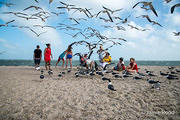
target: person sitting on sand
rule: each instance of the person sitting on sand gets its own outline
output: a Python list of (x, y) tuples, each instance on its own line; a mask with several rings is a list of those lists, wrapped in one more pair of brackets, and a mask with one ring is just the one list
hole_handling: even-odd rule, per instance
[(38, 70), (40, 69), (40, 63), (42, 56), (42, 52), (39, 45), (37, 45), (35, 50), (34, 51), (34, 55), (33, 56), (35, 65), (35, 69)]
[(60, 61), (61, 59), (63, 62), (62, 66), (64, 69), (64, 62), (65, 64), (64, 57), (67, 51), (64, 51), (64, 52), (60, 54), (57, 62), (56, 63), (56, 67), (57, 65)]
[(66, 57), (66, 69), (68, 66), (68, 60), (70, 62), (70, 66), (72, 70), (72, 53), (73, 55), (72, 51), (72, 47), (67, 47), (69, 48), (65, 51), (67, 52)]
[(109, 53), (107, 52), (106, 52), (104, 57), (102, 61), (103, 62), (99, 64), (103, 67), (103, 70), (106, 70), (107, 65), (111, 64), (112, 59)]
[(121, 71), (125, 70), (125, 67), (124, 62), (122, 56), (120, 59), (119, 57), (119, 61), (117, 65), (117, 66), (114, 67), (114, 70)]
[(126, 67), (126, 70), (129, 72), (138, 72), (138, 67), (136, 63), (134, 58), (130, 58), (130, 62), (129, 66)]
[[(81, 64), (88, 69), (90, 68), (90, 70), (92, 70), (94, 66), (94, 64), (95, 64), (93, 60), (88, 59), (88, 54), (84, 54), (83, 58), (82, 56), (81, 59)], [(96, 66), (95, 65), (95, 67), (96, 67)]]
[(53, 58), (53, 57), (51, 53), (51, 49), (50, 44), (46, 44), (47, 48), (45, 48), (44, 53), (45, 67), (47, 71), (49, 66), (49, 70), (51, 70), (50, 66), (51, 64), (51, 58)]

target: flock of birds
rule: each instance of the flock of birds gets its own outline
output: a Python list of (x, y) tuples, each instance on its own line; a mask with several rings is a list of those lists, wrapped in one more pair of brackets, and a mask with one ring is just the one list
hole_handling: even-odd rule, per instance
[[(155, 74), (154, 75), (154, 71), (150, 71), (146, 69), (144, 73), (137, 72), (137, 74), (133, 74), (123, 70), (122, 75), (120, 75), (120, 72), (115, 72), (112, 70), (104, 72), (100, 71), (91, 71), (78, 69), (78, 71), (74, 73), (76, 79), (77, 78), (81, 78), (83, 76), (92, 76), (99, 75), (103, 81), (108, 81), (108, 86), (107, 88), (112, 91), (116, 91), (116, 90), (112, 83), (112, 80), (116, 79), (120, 79), (131, 78), (134, 80), (147, 80), (147, 81), (151, 86), (151, 88), (158, 89), (160, 89), (160, 81), (152, 80), (157, 77), (159, 76)], [(160, 75), (168, 79), (169, 80), (175, 80), (179, 79), (178, 75), (180, 74), (180, 70), (175, 68), (176, 67), (168, 67), (169, 71), (169, 72), (164, 73), (160, 71)], [(59, 73), (58, 76), (60, 78), (64, 77), (66, 73), (70, 73), (71, 71), (71, 69), (68, 69), (67, 72), (63, 72), (65, 71)], [(40, 79), (44, 79), (44, 72), (45, 71), (41, 70)], [(111, 74), (114, 75), (110, 78), (107, 77), (103, 77), (107, 74)], [(53, 75), (53, 71), (52, 70), (48, 71), (48, 73), (51, 77)]]
[[(103, 44), (108, 42), (109, 44), (111, 41), (112, 45), (110, 46), (117, 45), (121, 45), (121, 43), (116, 41), (126, 41), (126, 39), (122, 38), (120, 38), (108, 37), (100, 33), (100, 31), (96, 29), (89, 26), (83, 29), (78, 26), (82, 26), (82, 24), (90, 19), (99, 19), (103, 21), (103, 23), (112, 23), (115, 25), (100, 25), (105, 29), (109, 29), (114, 28), (118, 30), (126, 31), (125, 25), (127, 25), (129, 28), (134, 29), (140, 31), (146, 31), (151, 29), (145, 29), (139, 28), (130, 24), (129, 21), (130, 15), (125, 18), (123, 18), (119, 16), (115, 16), (114, 14), (123, 10), (123, 8), (119, 9), (113, 10), (104, 6), (102, 6), (102, 10), (96, 13), (92, 13), (92, 9), (86, 8), (82, 8), (75, 5), (66, 3), (61, 1), (59, 1), (59, 2), (61, 6), (57, 6), (57, 9), (61, 11), (59, 12), (48, 12), (44, 10), (40, 7), (39, 6), (31, 5), (30, 6), (23, 9), (23, 10), (19, 12), (7, 11), (9, 12), (4, 12), (1, 14), (10, 14), (22, 19), (29, 20), (34, 20), (39, 19), (43, 21), (44, 23), (50, 17), (62, 15), (64, 14), (65, 16), (66, 12), (68, 12), (73, 11), (72, 15), (73, 14), (77, 12), (83, 13), (86, 17), (87, 18), (77, 18), (69, 17), (64, 20), (69, 20), (74, 24), (67, 25), (69, 24), (60, 23), (59, 22), (57, 26), (45, 25), (41, 25), (25, 26), (11, 25), (9, 25), (16, 21), (12, 20), (0, 25), (0, 27), (15, 27), (23, 29), (28, 29), (38, 37), (44, 34), (49, 31), (47, 31), (39, 33), (37, 33), (35, 29), (37, 28), (41, 28), (41, 29), (45, 28), (49, 28), (56, 29), (64, 31), (68, 31), (64, 33), (73, 37), (71, 38), (75, 38), (79, 36), (83, 37), (86, 40), (91, 38), (94, 37), (98, 38), (100, 40), (95, 44), (103, 45)], [(139, 6), (146, 11), (152, 11), (153, 14), (157, 17), (158, 17), (158, 15), (154, 7), (152, 2), (142, 1), (137, 3), (131, 8), (133, 9)], [(147, 15), (142, 15), (135, 17), (138, 18), (142, 18), (147, 20), (150, 24), (155, 25), (159, 25), (157, 26), (163, 27), (161, 24), (153, 20), (146, 14)], [(180, 3), (177, 4), (173, 5), (170, 10), (172, 14), (178, 6), (179, 7), (180, 7)], [(2, 4), (8, 7), (10, 7), (16, 5), (12, 3), (0, 2), (0, 4)], [(36, 12), (32, 14), (29, 14), (25, 12), (30, 10), (35, 10)], [(180, 32), (174, 32), (172, 33), (176, 36), (180, 36)], [(171, 2), (171, 0), (165, 0), (166, 4), (167, 3)], [(53, 0), (49, 0), (49, 4), (53, 2)], [(38, 4), (40, 2), (37, 0), (34, 1)], [(74, 34), (70, 34), (69, 31), (73, 33)], [(108, 16), (106, 17), (101, 17), (103, 16)]]

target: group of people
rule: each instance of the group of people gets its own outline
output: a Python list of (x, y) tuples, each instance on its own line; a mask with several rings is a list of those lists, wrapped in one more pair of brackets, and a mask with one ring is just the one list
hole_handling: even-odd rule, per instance
[[(107, 71), (106, 70), (108, 66), (113, 64), (112, 61), (112, 57), (111, 59), (110, 53), (105, 50), (104, 50), (102, 46), (100, 46), (99, 51), (98, 49), (97, 53), (99, 56), (99, 66), (102, 67), (103, 71)], [(122, 57), (120, 57), (118, 62), (113, 69), (117, 71), (121, 71), (125, 70), (129, 72), (138, 72), (138, 68), (136, 62), (134, 58), (130, 58), (130, 64), (127, 66), (125, 66), (124, 62)], [(63, 68), (65, 63), (64, 56), (66, 59), (66, 68), (68, 67), (68, 63), (70, 64), (71, 70), (72, 68), (72, 58), (73, 56), (72, 47), (68, 47), (64, 52), (60, 54), (56, 63), (56, 67), (61, 60), (62, 60), (63, 64), (62, 65)], [(91, 70), (95, 68), (97, 71), (98, 69), (98, 65), (94, 60), (90, 60), (90, 58), (88, 58), (88, 54), (84, 54), (83, 56), (80, 56), (80, 62), (82, 66), (86, 67), (86, 68)], [(51, 70), (50, 65), (51, 67), (51, 58), (53, 58), (51, 51), (51, 46), (50, 44), (46, 44), (47, 47), (45, 48), (44, 52), (44, 56), (45, 66), (46, 70)], [(34, 59), (35, 67), (38, 71), (40, 63), (42, 56), (42, 52), (39, 45), (37, 45), (37, 47), (34, 51)]]
[[(63, 62), (62, 67), (64, 67), (65, 62), (64, 58), (66, 55), (66, 68), (68, 67), (68, 63), (70, 63), (70, 67), (72, 68), (72, 53), (73, 55), (72, 51), (72, 47), (68, 47), (68, 49), (62, 53), (60, 55), (56, 64), (57, 67), (57, 65), (60, 61), (61, 59)], [(45, 66), (46, 70), (51, 70), (51, 58), (53, 58), (51, 50), (51, 46), (50, 44), (46, 44), (46, 47), (44, 51), (44, 56)], [(42, 52), (39, 45), (37, 45), (36, 49), (34, 51), (34, 57), (33, 55), (35, 65), (35, 69), (38, 70), (40, 69), (40, 62), (42, 58)]]

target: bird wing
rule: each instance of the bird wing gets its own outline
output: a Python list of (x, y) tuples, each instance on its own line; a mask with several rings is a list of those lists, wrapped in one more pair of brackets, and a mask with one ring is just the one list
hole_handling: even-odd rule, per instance
[(33, 0), (38, 3), (39, 3), (38, 0)]
[(137, 3), (132, 7), (134, 8), (140, 3), (142, 2), (139, 2)]
[(109, 12), (107, 10), (106, 12), (111, 22), (113, 22), (113, 20)]
[(53, 2), (53, 0), (49, 0), (49, 4)]
[(26, 8), (22, 11), (24, 11), (28, 9), (33, 8), (35, 6), (30, 6)]
[(157, 17), (158, 17), (158, 15), (152, 4), (149, 5), (150, 8)]
[(180, 3), (177, 4), (171, 7), (171, 15), (174, 11), (175, 7), (180, 7)]
[(35, 31), (30, 28), (30, 30), (38, 36), (38, 35)]
[(12, 20), (8, 22), (5, 23), (8, 24), (14, 22), (16, 20)]

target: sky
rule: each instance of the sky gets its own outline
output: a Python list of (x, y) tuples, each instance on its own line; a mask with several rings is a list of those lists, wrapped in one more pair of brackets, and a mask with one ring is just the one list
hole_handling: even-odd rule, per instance
[[(0, 4), (0, 24), (4, 24), (9, 21), (16, 20), (5, 27), (0, 27), (0, 53), (3, 52), (0, 56), (0, 59), (28, 59), (28, 60), (33, 58), (33, 52), (36, 47), (36, 45), (40, 45), (40, 48), (44, 51), (46, 43), (51, 43), (52, 53), (54, 57), (53, 59), (56, 60), (61, 53), (66, 49), (69, 44), (75, 41), (85, 40), (81, 35), (74, 38), (67, 34), (74, 34), (79, 31), (53, 29), (54, 28), (43, 28), (33, 27), (33, 25), (45, 25), (58, 26), (58, 23), (62, 23), (71, 26), (76, 23), (66, 18), (72, 17), (75, 18), (84, 18), (88, 20), (86, 21), (81, 20), (79, 24), (76, 27), (83, 30), (88, 27), (96, 28), (102, 34), (108, 37), (118, 37), (123, 38), (127, 40), (127, 42), (121, 41), (121, 45), (112, 47), (108, 52), (110, 53), (113, 60), (118, 60), (119, 57), (123, 57), (127, 61), (130, 57), (134, 57), (137, 60), (180, 60), (180, 36), (174, 36), (173, 32), (180, 32), (180, 8), (176, 8), (173, 14), (170, 13), (170, 8), (175, 4), (180, 2), (180, 0), (173, 0), (169, 3), (165, 3), (164, 0), (146, 0), (151, 1), (158, 14), (158, 18), (150, 11), (146, 11), (140, 8), (140, 4), (136, 8), (132, 9), (133, 5), (141, 0), (73, 0), (60, 0), (66, 3), (76, 5), (76, 7), (89, 8), (93, 14), (98, 13), (98, 11), (102, 10), (102, 5), (113, 10), (123, 8), (122, 10), (113, 14), (113, 16), (117, 16), (123, 18), (130, 16), (128, 19), (128, 23), (122, 25), (127, 31), (118, 30), (115, 28), (105, 28), (101, 26), (105, 25), (109, 25), (113, 26), (118, 22), (118, 20), (112, 23), (108, 23), (101, 20), (97, 18), (87, 18), (83, 13), (71, 11), (57, 9), (58, 6), (62, 6), (58, 0), (54, 0), (50, 5), (48, 0), (39, 0), (39, 3), (37, 3), (33, 0), (0, 0), (2, 2), (12, 3), (16, 4), (10, 7)], [(30, 5), (34, 5), (42, 7), (44, 11), (51, 12), (65, 12), (65, 14), (61, 14), (58, 16), (51, 14), (49, 18), (44, 22), (40, 19), (30, 20), (23, 19), (11, 14), (3, 14), (3, 12), (23, 12), (27, 14), (33, 14), (39, 12), (35, 9), (31, 9), (24, 11), (22, 10)], [(88, 47), (81, 45), (73, 46), (73, 53), (79, 52), (83, 54), (88, 52)], [(160, 23), (163, 27), (158, 26), (150, 24), (146, 19), (136, 17), (142, 15), (149, 15), (151, 19)], [(11, 27), (11, 25), (28, 26), (38, 33), (46, 32), (38, 37), (32, 32), (28, 29), (24, 28)], [(135, 29), (131, 29), (127, 24), (135, 26), (142, 29), (150, 29), (146, 31), (139, 31)], [(96, 53), (97, 48), (92, 56), (92, 59), (98, 59), (98, 55)], [(94, 37), (86, 40), (86, 41), (90, 42), (99, 40)], [(105, 48), (111, 45), (111, 42), (104, 45)], [(107, 18), (107, 16), (102, 14), (99, 16)], [(78, 59), (78, 57), (74, 57), (73, 59)]]

